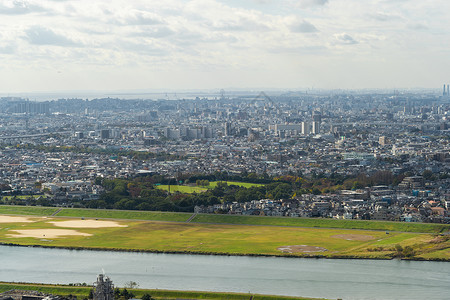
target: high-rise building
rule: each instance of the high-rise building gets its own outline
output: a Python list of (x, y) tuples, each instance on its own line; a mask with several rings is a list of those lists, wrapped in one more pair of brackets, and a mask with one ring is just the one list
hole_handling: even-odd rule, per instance
[(302, 135), (308, 135), (310, 132), (309, 123), (307, 122), (303, 122), (302, 121), (301, 126)]
[(227, 136), (231, 136), (232, 134), (232, 129), (231, 124), (230, 122), (226, 122), (224, 125), (224, 135)]
[(315, 134), (319, 134), (320, 132), (320, 123), (316, 121), (315, 120), (312, 124), (312, 133)]
[(322, 119), (322, 115), (320, 111), (314, 111), (312, 117), (312, 118), (314, 122), (318, 122), (320, 123)]
[(380, 136), (379, 139), (379, 143), (381, 146), (385, 146), (385, 145), (389, 144), (389, 139), (385, 136)]
[(108, 129), (102, 129), (101, 132), (101, 139), (109, 139), (110, 137), (110, 130)]

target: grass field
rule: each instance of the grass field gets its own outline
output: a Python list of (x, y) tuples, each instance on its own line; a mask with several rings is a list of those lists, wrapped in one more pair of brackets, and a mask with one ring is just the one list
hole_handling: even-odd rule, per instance
[[(312, 298), (288, 297), (250, 294), (230, 293), (205, 292), (195, 291), (177, 291), (161, 290), (139, 289), (126, 289), (132, 292), (136, 297), (140, 298), (145, 294), (150, 294), (153, 298), (160, 299), (196, 299), (219, 300), (225, 299), (234, 300), (248, 300), (252, 295), (254, 300), (293, 300), (310, 299)], [(13, 289), (38, 291), (40, 292), (57, 295), (76, 295), (80, 300), (88, 297), (91, 287), (83, 287), (63, 285), (26, 284), (10, 283), (4, 283), (0, 282), (0, 293)]]
[[(394, 231), (407, 232), (430, 233), (439, 233), (450, 231), (450, 225), (440, 224), (375, 221), (347, 220), (308, 218), (272, 217), (246, 216), (226, 215), (214, 214), (198, 214), (190, 223), (204, 223), (225, 224), (248, 225), (286, 226), (301, 227), (324, 228), (358, 229), (371, 230)], [(56, 214), (56, 216), (72, 217), (125, 219), (132, 220), (166, 221), (169, 222), (185, 222), (193, 214), (189, 213), (163, 212), (145, 211), (113, 210), (91, 209), (79, 209), (65, 208)], [(0, 205), (0, 214), (34, 215), (39, 216), (49, 216), (58, 210), (58, 208), (22, 206), (16, 206)]]
[[(210, 182), (210, 186), (205, 186), (183, 185), (170, 185), (170, 188), (171, 194), (172, 192), (189, 193), (201, 193), (206, 191), (209, 189), (214, 189), (220, 181), (215, 181), (217, 182)], [(231, 181), (223, 181), (221, 182), (225, 182), (229, 185), (234, 185), (248, 188), (254, 186), (261, 186), (264, 184), (258, 184), (241, 182)], [(168, 191), (169, 190), (169, 186), (167, 185), (158, 185), (160, 186), (156, 186), (156, 188)]]
[[(203, 187), (194, 186), (178, 185), (170, 185), (170, 192), (172, 193), (177, 192), (190, 194), (193, 193), (201, 193), (207, 191), (207, 188)], [(167, 185), (160, 185), (155, 187), (158, 189), (165, 190), (165, 191), (169, 191), (169, 186)]]
[(191, 222), (206, 223), (239, 224), (244, 225), (261, 225), (284, 226), (312, 227), (325, 228), (361, 229), (370, 230), (398, 231), (407, 232), (436, 233), (444, 232), (450, 230), (450, 225), (422, 223), (391, 222), (383, 221), (342, 220), (311, 218), (270, 217), (225, 215), (215, 214), (198, 214)]
[(58, 210), (58, 208), (50, 207), (46, 207), (24, 206), (16, 206), (4, 205), (0, 205), (0, 214), (4, 214), (25, 215), (30, 215), (47, 216), (52, 214)]
[[(450, 241), (446, 239), (436, 240), (436, 235), (427, 234), (392, 232), (388, 234), (381, 231), (314, 228), (240, 225), (222, 224), (180, 223), (123, 220), (122, 211), (112, 211), (119, 214), (119, 223), (128, 227), (90, 228), (65, 228), (92, 235), (87, 237), (83, 236), (67, 236), (55, 238), (12, 237), (16, 230), (23, 230), (60, 229), (49, 221), (68, 220), (60, 217), (34, 218), (32, 223), (0, 223), (0, 242), (27, 245), (36, 245), (58, 247), (148, 251), (161, 252), (249, 255), (306, 256), (361, 258), (390, 258), (395, 254), (394, 246), (398, 244), (404, 247), (411, 246), (415, 249), (417, 257), (428, 259), (437, 259), (450, 260)], [(325, 252), (311, 252), (301, 251), (293, 253), (285, 253), (277, 248), (294, 245), (301, 245), (326, 248)], [(67, 210), (73, 213), (82, 213), (87, 216), (86, 210)]]
[(145, 220), (160, 221), (181, 222), (185, 222), (193, 213), (162, 212), (144, 211), (109, 210), (95, 209), (73, 209), (65, 208), (60, 211), (56, 216), (74, 217), (97, 218), (127, 219), (130, 220)]

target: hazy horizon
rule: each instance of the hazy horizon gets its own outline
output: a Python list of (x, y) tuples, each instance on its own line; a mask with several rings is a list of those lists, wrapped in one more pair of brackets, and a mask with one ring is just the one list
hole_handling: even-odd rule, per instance
[(343, 94), (367, 94), (371, 93), (392, 95), (396, 93), (401, 94), (428, 93), (438, 96), (443, 92), (439, 89), (433, 88), (428, 89), (424, 88), (398, 89), (345, 89), (288, 89), (262, 88), (244, 89), (235, 88), (233, 89), (191, 89), (143, 90), (139, 89), (133, 90), (111, 90), (107, 91), (95, 90), (88, 91), (84, 90), (76, 91), (46, 91), (38, 92), (34, 91), (28, 92), (6, 93), (0, 93), (0, 98), (7, 97), (14, 97), (28, 99), (31, 101), (48, 101), (60, 99), (87, 99), (89, 100), (103, 98), (117, 98), (127, 100), (131, 99), (168, 100), (193, 99), (197, 97), (211, 99), (222, 97), (221, 91), (223, 90), (225, 98), (232, 98), (242, 96), (252, 96), (257, 97), (262, 91), (271, 96), (276, 96), (288, 94), (303, 95), (320, 95)]

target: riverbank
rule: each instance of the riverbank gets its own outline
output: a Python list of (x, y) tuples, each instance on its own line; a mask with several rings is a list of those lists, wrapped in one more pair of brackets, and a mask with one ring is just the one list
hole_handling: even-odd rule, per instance
[(71, 250), (78, 251), (95, 251), (118, 252), (144, 253), (165, 254), (199, 255), (235, 256), (260, 257), (273, 257), (292, 258), (331, 259), (336, 259), (373, 260), (389, 260), (396, 259), (408, 261), (427, 261), (446, 262), (450, 262), (450, 259), (442, 258), (431, 258), (427, 259), (423, 258), (391, 257), (379, 257), (375, 256), (369, 257), (365, 257), (354, 255), (343, 255), (341, 256), (337, 255), (329, 256), (317, 254), (294, 254), (290, 255), (282, 254), (255, 254), (237, 253), (215, 252), (187, 251), (163, 251), (147, 249), (135, 249), (113, 248), (85, 247), (67, 247), (49, 246), (36, 244), (26, 245), (21, 244), (5, 243), (0, 242), (0, 246), (25, 247)]
[[(170, 290), (148, 289), (133, 289), (127, 288), (127, 290), (133, 293), (137, 298), (141, 298), (144, 294), (148, 294), (157, 299), (188, 299), (195, 300), (199, 299), (206, 300), (221, 300), (225, 299), (234, 300), (247, 300), (251, 299), (256, 300), (313, 300), (319, 298), (310, 298), (296, 297), (278, 296), (255, 294), (245, 293), (230, 293), (216, 292), (194, 291), (180, 291)], [(70, 295), (77, 296), (78, 299), (87, 299), (92, 286), (49, 285), (47, 284), (23, 283), (16, 283), (0, 282), (0, 293), (13, 289), (38, 291), (43, 293), (50, 294), (67, 296)]]
[[(350, 259), (388, 259), (397, 258), (413, 260), (450, 261), (450, 236), (439, 233), (425, 233), (335, 228), (319, 228), (288, 226), (196, 223), (151, 221), (128, 219), (98, 218), (92, 219), (55, 216), (23, 215), (11, 214), (9, 215), (0, 215), (0, 244), (81, 250), (96, 250), (182, 254), (264, 256)], [(121, 213), (114, 211), (102, 211), (97, 215), (103, 215), (107, 212), (112, 214)], [(165, 213), (154, 213), (160, 218)], [(80, 213), (77, 209), (69, 212)], [(28, 208), (22, 208), (26, 211), (33, 211)], [(92, 214), (96, 211), (88, 210)]]

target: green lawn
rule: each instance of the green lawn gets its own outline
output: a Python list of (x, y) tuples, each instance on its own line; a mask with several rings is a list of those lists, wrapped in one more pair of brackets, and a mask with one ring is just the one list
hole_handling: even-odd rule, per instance
[[(219, 300), (223, 299), (236, 300), (248, 300), (253, 295), (255, 300), (275, 300), (279, 299), (284, 300), (290, 300), (313, 299), (311, 298), (289, 297), (277, 296), (237, 293), (225, 293), (211, 292), (189, 291), (152, 290), (150, 289), (126, 289), (132, 292), (136, 297), (140, 298), (145, 294), (150, 294), (153, 298), (160, 299), (190, 299), (194, 300), (198, 299), (211, 300)], [(70, 294), (77, 296), (80, 300), (87, 297), (89, 294), (89, 290), (93, 287), (83, 287), (63, 285), (27, 284), (29, 283), (6, 283), (0, 282), (0, 293), (13, 289), (26, 290), (30, 290), (57, 295), (62, 295), (66, 296)], [(91, 280), (94, 281), (95, 277)]]
[[(188, 193), (201, 193), (207, 191), (208, 189), (212, 189), (216, 187), (219, 182), (225, 182), (229, 185), (234, 185), (247, 188), (254, 186), (263, 186), (263, 184), (247, 183), (243, 182), (229, 181), (217, 181), (213, 182), (211, 181), (209, 186), (205, 186), (185, 185), (170, 185), (170, 189), (171, 193), (173, 192)], [(155, 188), (168, 191), (169, 187), (168, 185), (159, 185)]]
[(0, 214), (8, 214), (27, 215), (48, 216), (52, 214), (58, 210), (58, 208), (52, 207), (47, 207), (25, 206), (18, 206), (4, 205), (0, 205)]
[(407, 232), (438, 233), (450, 230), (450, 225), (437, 224), (421, 223), (392, 222), (382, 221), (343, 220), (315, 218), (299, 218), (277, 217), (244, 216), (212, 214), (198, 214), (191, 222), (206, 223), (239, 224), (246, 225), (261, 225), (284, 226), (312, 227), (325, 228), (361, 229), (372, 230), (400, 231)]
[(56, 215), (59, 216), (71, 217), (100, 218), (125, 219), (132, 220), (142, 220), (163, 221), (180, 222), (184, 222), (193, 214), (191, 213), (161, 212), (145, 211), (110, 210), (94, 209), (78, 209), (64, 208)]
[[(207, 191), (207, 188), (205, 187), (192, 186), (180, 185), (170, 185), (170, 192), (172, 193), (177, 192), (190, 194), (193, 193), (201, 193)], [(155, 187), (158, 189), (165, 190), (165, 191), (169, 191), (169, 186), (167, 185), (160, 185)]]

